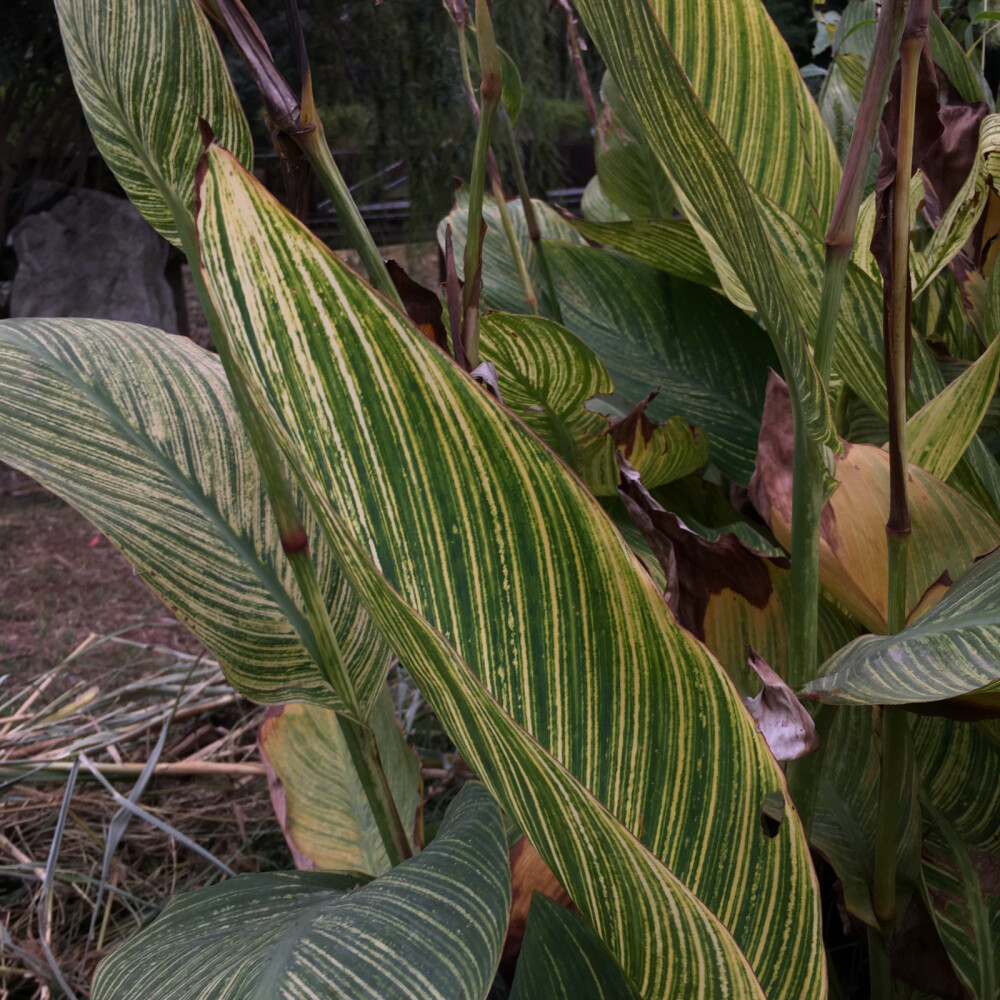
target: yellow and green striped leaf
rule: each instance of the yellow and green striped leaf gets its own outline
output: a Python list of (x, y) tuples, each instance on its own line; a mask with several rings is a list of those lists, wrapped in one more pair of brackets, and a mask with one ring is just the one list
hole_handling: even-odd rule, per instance
[[(220, 662), (233, 686), (254, 700), (271, 703), (302, 699), (336, 708), (342, 704), (316, 665), (319, 649), (308, 624), (248, 440), (218, 359), (184, 339), (132, 324), (94, 320), (38, 319), (0, 322), (0, 458), (27, 473), (81, 511), (122, 551), (145, 581)], [(362, 704), (370, 705), (380, 691), (389, 654), (335, 566), (315, 519), (302, 509), (321, 588)]]
[(1000, 372), (1000, 336), (998, 336), (976, 362), (971, 365), (942, 391), (907, 421), (907, 446), (909, 461), (942, 480), (949, 477), (974, 437), (995, 393)]
[[(360, 871), (372, 876), (383, 874), (391, 868), (375, 819), (355, 770), (334, 711), (314, 704), (292, 703), (269, 711), (257, 735), (261, 754), (268, 767), (271, 799), (298, 868)], [(399, 815), (412, 845), (415, 822), (421, 803), (418, 758), (405, 741), (395, 718), (388, 691), (385, 687), (373, 705), (369, 723), (374, 732), (383, 769)]]
[(662, 219), (645, 222), (625, 221), (598, 222), (574, 219), (570, 222), (578, 232), (588, 239), (688, 281), (703, 285), (718, 286), (719, 280), (711, 259), (691, 224), (685, 220)]
[(956, 973), (971, 996), (984, 999), (995, 995), (1000, 927), (1000, 900), (995, 875), (1000, 849), (1000, 752), (995, 741), (996, 722), (969, 724), (948, 719), (914, 716), (913, 728), (929, 830), (925, 836), (922, 863), (924, 898)]
[(410, 1000), (479, 1000), (489, 991), (502, 946), (510, 902), (510, 874), (505, 830), (499, 808), (482, 786), (470, 782), (451, 806), (435, 841), (425, 851), (372, 882), (351, 873), (307, 872), (244, 875), (201, 891), (185, 893), (173, 900), (155, 922), (102, 962), (94, 982), (93, 1000), (175, 1000), (210, 997), (214, 1000), (244, 1000), (249, 997), (363, 1000), (382, 996)]
[(535, 893), (532, 898), (525, 933), (510, 994), (510, 1000), (638, 1000), (636, 993), (602, 942), (580, 918), (542, 894)]
[[(772, 841), (761, 833), (757, 815), (767, 794), (786, 791), (782, 776), (717, 662), (673, 621), (659, 594), (591, 496), (551, 451), (337, 261), (220, 149), (211, 147), (201, 194), (200, 237), (207, 283), (261, 403), (353, 585), (470, 763), (525, 832), (644, 996), (658, 998), (684, 989), (698, 996), (822, 996), (824, 975), (815, 889), (800, 826), (792, 810)], [(797, 930), (791, 941), (775, 929), (790, 922)]]
[(678, 416), (656, 426), (641, 414), (615, 422), (584, 407), (590, 397), (613, 392), (613, 382), (596, 354), (585, 343), (557, 324), (544, 318), (494, 313), (483, 318), (481, 330), (481, 356), (496, 366), (503, 401), (577, 472), (595, 495), (615, 495), (620, 476), (615, 454), (617, 450), (636, 469), (649, 489), (687, 475), (707, 464), (709, 451), (707, 435)]
[(759, 190), (784, 206), (808, 232), (819, 233), (825, 228), (839, 181), (839, 166), (830, 138), (787, 50), (758, 0), (732, 0), (707, 6), (693, 1), (669, 3), (650, 0), (583, 0), (577, 5), (591, 35), (674, 186), (686, 217), (710, 236), (749, 295), (777, 350), (786, 379), (794, 383), (806, 430), (815, 442), (837, 446), (827, 395), (808, 348), (792, 287), (762, 224), (754, 193)]
[[(725, 0), (708, 5), (691, 0), (640, 0), (652, 16), (717, 132), (731, 149), (746, 183), (786, 208), (803, 226), (818, 234), (826, 230), (842, 173), (829, 135), (786, 44), (759, 0)], [(664, 67), (646, 63), (649, 51), (643, 39), (628, 56), (627, 41), (638, 41), (632, 32), (639, 21), (634, 0), (623, 6), (619, 25), (604, 19), (611, 6), (600, 10), (593, 4), (581, 5), (581, 13), (625, 97), (648, 130), (643, 101), (650, 97), (629, 85), (618, 67), (619, 62), (630, 63), (630, 79), (664, 80)], [(610, 42), (615, 55), (605, 50)]]
[(220, 141), (249, 166), (252, 160), (252, 139), (217, 42), (197, 0), (131, 0), (126, 4), (99, 0), (59, 0), (56, 4), (62, 36), (74, 84), (99, 151), (133, 203), (150, 223), (166, 238), (179, 246), (181, 238), (178, 225), (192, 225), (195, 169), (203, 148), (198, 119), (206, 121)]
[(841, 650), (824, 664), (824, 674), (803, 689), (807, 695), (838, 704), (900, 704), (937, 702), (955, 698), (993, 713), (1000, 705), (1000, 553), (992, 553), (975, 564), (932, 609), (893, 636), (862, 636)]

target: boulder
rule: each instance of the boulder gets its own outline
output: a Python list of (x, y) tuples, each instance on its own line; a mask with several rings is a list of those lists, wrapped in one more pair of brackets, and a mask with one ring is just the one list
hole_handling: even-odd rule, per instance
[(177, 333), (178, 322), (173, 293), (164, 273), (170, 247), (149, 225), (129, 201), (100, 192), (80, 189), (72, 191), (50, 208), (22, 218), (9, 234), (18, 262), (10, 294), (11, 317), (76, 316), (133, 321)]

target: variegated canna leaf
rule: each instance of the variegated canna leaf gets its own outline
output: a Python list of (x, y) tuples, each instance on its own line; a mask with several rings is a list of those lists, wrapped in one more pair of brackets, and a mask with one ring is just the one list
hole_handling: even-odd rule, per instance
[(958, 699), (965, 705), (995, 716), (1000, 708), (1000, 554), (994, 552), (976, 563), (963, 577), (953, 584), (937, 605), (895, 635), (860, 636), (825, 663), (823, 674), (804, 688), (806, 695), (839, 704), (896, 704), (927, 703)]
[(252, 138), (217, 42), (197, 0), (132, 0), (128, 3), (109, 3), (98, 0), (59, 0), (56, 4), (63, 41), (74, 83), (98, 149), (135, 206), (164, 237), (178, 245), (181, 241), (180, 224), (193, 236), (194, 173), (203, 147), (198, 119), (206, 120), (221, 142), (249, 166), (252, 161)]
[(577, 6), (600, 52), (675, 187), (684, 215), (714, 241), (749, 295), (777, 351), (785, 377), (794, 384), (805, 430), (815, 442), (836, 446), (835, 432), (825, 389), (808, 350), (791, 283), (762, 225), (753, 190), (769, 195), (811, 233), (824, 230), (839, 181), (839, 166), (830, 138), (788, 52), (758, 0), (731, 0), (708, 7), (690, 0), (669, 3), (650, 0), (583, 0)]
[(470, 782), (453, 803), (432, 846), (370, 883), (363, 875), (327, 872), (276, 873), (240, 876), (210, 888), (177, 896), (152, 925), (131, 939), (100, 965), (94, 983), (93, 1000), (169, 1000), (334, 997), (350, 1000), (391, 997), (401, 1000), (478, 1000), (488, 993), (500, 955), (510, 900), (510, 876), (505, 830), (499, 808), (482, 786)]
[(613, 382), (595, 353), (566, 329), (543, 318), (493, 313), (483, 318), (481, 332), (481, 355), (497, 367), (503, 401), (577, 472), (595, 495), (614, 495), (620, 478), (616, 451), (636, 469), (650, 489), (687, 475), (707, 464), (709, 452), (707, 435), (677, 417), (656, 425), (639, 408), (622, 420), (613, 421), (585, 407), (588, 398), (613, 391)]
[[(0, 323), (0, 458), (31, 475), (86, 515), (123, 553), (147, 583), (219, 660), (231, 683), (250, 698), (269, 703), (303, 699), (338, 708), (342, 704), (312, 658), (319, 655), (265, 495), (261, 479), (219, 360), (186, 340), (132, 324), (94, 320), (42, 319)], [(387, 651), (339, 573), (317, 524), (299, 499), (320, 583), (362, 704), (370, 705), (379, 692), (388, 662)]]
[(573, 219), (570, 224), (584, 237), (685, 280), (704, 285), (717, 286), (719, 281), (711, 259), (691, 224), (685, 220), (675, 219), (651, 220), (647, 222), (615, 221), (599, 222)]
[[(814, 884), (797, 816), (789, 810), (774, 840), (763, 837), (756, 820), (767, 794), (785, 794), (784, 781), (718, 664), (670, 616), (657, 591), (586, 490), (541, 442), (387, 306), (305, 231), (223, 150), (208, 149), (199, 223), (205, 275), (252, 385), (359, 595), (471, 764), (523, 829), (644, 997), (661, 997), (684, 989), (698, 996), (822, 996), (824, 978)], [(785, 920), (799, 928), (792, 942), (773, 932)]]

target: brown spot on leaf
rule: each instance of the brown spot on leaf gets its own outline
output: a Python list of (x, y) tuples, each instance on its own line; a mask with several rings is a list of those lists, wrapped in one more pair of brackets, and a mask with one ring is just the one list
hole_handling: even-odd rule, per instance
[(610, 422), (609, 433), (616, 446), (622, 447), (628, 456), (632, 443), (641, 435), (643, 441), (648, 444), (652, 438), (657, 425), (646, 416), (645, 409), (658, 394), (658, 389), (651, 392), (647, 397), (634, 407), (626, 417)]
[(724, 533), (714, 543), (704, 539), (686, 527), (678, 516), (665, 510), (645, 488), (632, 467), (622, 460), (622, 482), (618, 491), (631, 518), (640, 529), (667, 575), (669, 588), (674, 590), (668, 601), (679, 623), (699, 638), (704, 639), (704, 620), (710, 597), (727, 589), (733, 591), (758, 608), (766, 607), (773, 589), (767, 566), (767, 560), (787, 567), (787, 560), (765, 557), (753, 552), (734, 534)]

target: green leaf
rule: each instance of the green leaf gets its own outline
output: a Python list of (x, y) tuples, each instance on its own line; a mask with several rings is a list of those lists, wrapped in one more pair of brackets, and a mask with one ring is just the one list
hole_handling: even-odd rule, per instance
[(194, 173), (204, 145), (199, 128), (199, 119), (206, 120), (220, 141), (248, 167), (252, 164), (252, 138), (217, 42), (197, 0), (133, 0), (127, 4), (77, 0), (59, 0), (56, 4), (63, 41), (74, 83), (98, 149), (133, 203), (150, 223), (169, 241), (180, 246), (179, 226), (193, 227)]
[(685, 280), (704, 285), (718, 286), (719, 280), (711, 260), (693, 227), (685, 220), (653, 220), (648, 222), (616, 221), (597, 222), (573, 219), (571, 223), (576, 231), (588, 239)]
[(589, 181), (584, 190), (581, 201), (581, 210), (585, 219), (595, 222), (612, 222), (627, 221), (627, 215), (611, 201), (603, 191), (599, 177), (595, 174)]
[[(841, 708), (837, 713), (825, 742), (818, 800), (812, 826), (811, 842), (832, 864), (842, 884), (845, 904), (849, 912), (872, 927), (879, 927), (870, 902), (875, 868), (875, 849), (881, 757), (873, 736), (871, 711), (863, 708)], [(907, 897), (920, 883), (921, 822), (913, 744), (907, 737), (900, 788), (897, 846), (897, 906), (905, 913)]]
[(931, 55), (935, 63), (943, 70), (963, 101), (970, 103), (985, 100), (991, 111), (996, 110), (992, 91), (979, 69), (968, 56), (962, 46), (936, 13), (932, 11), (929, 24), (929, 34)]
[(836, 446), (835, 431), (825, 390), (808, 349), (791, 285), (761, 223), (753, 189), (771, 196), (810, 232), (821, 232), (832, 208), (840, 173), (832, 143), (788, 50), (757, 0), (733, 0), (707, 5), (695, 1), (656, 3), (648, 0), (583, 0), (577, 6), (594, 40), (676, 189), (685, 215), (713, 239), (749, 295), (777, 351), (785, 377), (793, 383), (807, 433), (818, 443)]
[[(268, 767), (272, 803), (299, 868), (360, 871), (372, 876), (385, 873), (391, 866), (375, 821), (334, 712), (321, 706), (297, 703), (270, 710), (257, 735), (261, 753)], [(418, 758), (405, 741), (396, 720), (387, 688), (383, 688), (373, 707), (369, 722), (375, 733), (380, 759), (400, 817), (412, 845), (414, 824), (421, 801)]]
[(942, 480), (949, 477), (974, 437), (995, 393), (1000, 372), (1000, 336), (998, 336), (976, 362), (970, 366), (938, 395), (907, 421), (907, 444), (909, 461)]
[(638, 1000), (636, 993), (602, 942), (580, 918), (542, 894), (535, 893), (532, 898), (526, 929), (510, 994), (511, 1000)]
[(437, 838), (427, 849), (380, 878), (363, 885), (365, 876), (335, 873), (282, 873), (240, 876), (215, 887), (178, 896), (154, 923), (102, 962), (95, 977), (93, 1000), (268, 1000), (279, 997), (400, 998), (454, 1000), (478, 1000), (488, 992), (500, 954), (510, 903), (510, 881), (506, 834), (498, 807), (481, 785), (469, 783), (450, 807)]
[(952, 587), (934, 608), (893, 636), (861, 636), (825, 663), (823, 675), (806, 686), (804, 693), (838, 704), (899, 704), (936, 702), (971, 695), (962, 700), (993, 711), (1000, 703), (1000, 693), (992, 689), (1000, 679), (1000, 553), (995, 552), (980, 560)]
[(602, 190), (607, 198), (631, 219), (662, 219), (670, 216), (675, 203), (675, 196), (668, 177), (642, 135), (641, 127), (624, 103), (619, 90), (610, 74), (606, 73), (600, 90), (605, 106), (595, 132), (594, 145), (596, 170)]
[[(342, 704), (313, 661), (319, 650), (301, 610), (301, 601), (265, 496), (262, 481), (218, 358), (183, 339), (132, 324), (94, 320), (42, 319), (4, 321), (0, 326), (0, 459), (30, 474), (87, 516), (125, 555), (148, 584), (220, 662), (233, 686), (254, 700), (273, 703), (301, 698), (336, 708)], [(325, 600), (363, 705), (370, 705), (380, 691), (389, 655), (337, 569), (319, 528), (296, 490)]]
[(708, 460), (708, 437), (678, 416), (656, 426), (641, 413), (615, 422), (584, 407), (587, 400), (598, 394), (613, 392), (611, 378), (595, 353), (566, 329), (546, 319), (493, 313), (483, 318), (481, 334), (481, 354), (497, 367), (502, 399), (516, 414), (577, 472), (595, 495), (615, 495), (620, 476), (615, 454), (617, 449), (641, 476), (644, 484), (650, 488), (681, 478), (704, 466)]
[[(200, 236), (208, 285), (276, 434), (359, 595), (471, 764), (515, 819), (645, 997), (695, 990), (699, 996), (822, 996), (823, 980), (817, 902), (801, 828), (790, 810), (774, 841), (762, 836), (756, 820), (766, 795), (784, 791), (784, 781), (719, 665), (674, 622), (656, 590), (586, 489), (541, 442), (336, 260), (223, 152), (212, 147), (201, 193)], [(792, 941), (772, 932), (787, 921), (798, 929)]]

